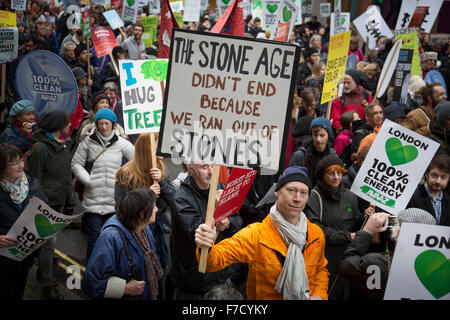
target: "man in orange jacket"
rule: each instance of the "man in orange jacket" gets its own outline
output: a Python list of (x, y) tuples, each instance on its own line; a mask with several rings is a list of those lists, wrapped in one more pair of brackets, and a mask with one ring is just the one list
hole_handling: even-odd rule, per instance
[[(198, 248), (212, 248), (208, 254), (207, 271), (214, 272), (234, 263), (241, 262), (248, 264), (247, 291), (247, 299), (254, 300), (274, 300), (278, 299), (291, 300), (324, 300), (328, 299), (327, 291), (328, 287), (329, 272), (326, 268), (327, 262), (324, 254), (325, 240), (323, 232), (317, 225), (310, 223), (303, 212), (309, 196), (311, 184), (304, 167), (289, 167), (284, 171), (275, 188), (275, 194), (278, 199), (263, 222), (251, 224), (237, 233), (233, 237), (222, 240), (219, 244), (214, 244), (216, 233), (215, 227), (211, 228), (204, 223), (196, 230), (195, 239)], [(197, 248), (197, 260), (200, 252)]]

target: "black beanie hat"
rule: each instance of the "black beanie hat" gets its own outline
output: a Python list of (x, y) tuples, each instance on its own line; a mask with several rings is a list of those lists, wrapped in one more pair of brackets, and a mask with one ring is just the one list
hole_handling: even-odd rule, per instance
[(282, 175), (280, 176), (278, 181), (276, 185), (275, 191), (277, 191), (284, 185), (289, 182), (296, 181), (301, 182), (307, 185), (310, 191), (312, 186), (305, 167), (296, 166), (292, 166), (285, 169)]
[(358, 71), (351, 69), (347, 69), (346, 71), (346, 75), (350, 75), (358, 87), (360, 85), (361, 79)]
[(64, 110), (58, 109), (54, 109), (44, 112), (39, 118), (37, 124), (39, 128), (43, 129), (48, 132), (54, 132), (59, 130), (62, 129), (66, 121), (66, 119), (68, 115), (66, 111)]

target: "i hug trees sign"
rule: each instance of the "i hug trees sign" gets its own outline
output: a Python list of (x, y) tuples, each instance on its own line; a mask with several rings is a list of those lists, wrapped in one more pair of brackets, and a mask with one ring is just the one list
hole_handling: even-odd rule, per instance
[(289, 128), (290, 102), (293, 96), (300, 50), (297, 46), (269, 41), (260, 41), (220, 34), (207, 34), (184, 30), (174, 29), (172, 39), (160, 135), (158, 142), (158, 153), (188, 162), (199, 162), (245, 168), (264, 168), (277, 171), (284, 160), (284, 153)]

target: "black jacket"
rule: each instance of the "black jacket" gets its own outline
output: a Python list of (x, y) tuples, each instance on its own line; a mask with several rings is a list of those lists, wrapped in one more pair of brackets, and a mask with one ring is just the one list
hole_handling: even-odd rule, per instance
[[(432, 216), (436, 218), (435, 212), (424, 185), (419, 185), (415, 191), (412, 197), (407, 206), (407, 208), (419, 208), (429, 212)], [(450, 197), (445, 193), (443, 193), (442, 205), (441, 210), (441, 216), (439, 225), (450, 226)]]
[[(205, 274), (198, 272), (198, 264), (196, 256), (195, 231), (199, 225), (205, 222), (209, 190), (202, 190), (198, 188), (193, 178), (189, 175), (182, 183), (171, 205), (171, 220), (172, 224), (171, 243), (171, 250), (172, 264), (171, 273), (177, 287), (186, 292), (197, 294), (203, 294), (215, 285), (226, 281), (230, 274), (230, 267), (224, 269), (217, 272), (205, 273)], [(231, 224), (230, 228), (220, 233), (215, 242), (218, 243), (223, 239), (231, 236), (241, 229), (242, 220), (238, 213), (228, 218)], [(223, 189), (222, 185), (217, 189)]]

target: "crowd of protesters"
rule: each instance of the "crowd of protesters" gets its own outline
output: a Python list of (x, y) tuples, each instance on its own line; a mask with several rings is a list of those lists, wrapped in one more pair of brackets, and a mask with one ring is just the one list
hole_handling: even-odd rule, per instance
[[(176, 177), (171, 177), (165, 164), (169, 159), (158, 158), (155, 167), (149, 157), (153, 153), (149, 134), (127, 136), (124, 131), (119, 75), (113, 70), (119, 59), (149, 59), (157, 56), (158, 43), (148, 46), (141, 40), (144, 29), (138, 20), (148, 14), (146, 6), (134, 25), (127, 21), (125, 35), (116, 31), (118, 45), (109, 56), (97, 58), (95, 49), (88, 50), (80, 29), (68, 30), (66, 22), (70, 16), (62, 7), (55, 7), (54, 2), (29, 1), (25, 11), (16, 11), (19, 33), (19, 53), (17, 59), (7, 64), (6, 101), (0, 105), (7, 118), (0, 129), (0, 248), (12, 247), (16, 241), (6, 234), (32, 197), (37, 196), (59, 212), (70, 215), (77, 204), (84, 206), (83, 229), (87, 234), (87, 265), (82, 284), (83, 291), (91, 298), (140, 299), (162, 300), (207, 299), (222, 290), (228, 294), (220, 298), (273, 299), (382, 299), (398, 230), (382, 228), (388, 216), (373, 204), (357, 197), (348, 190), (386, 118), (438, 142), (440, 147), (406, 209), (398, 213), (398, 221), (450, 226), (450, 106), (445, 88), (450, 88), (449, 42), (430, 41), (430, 34), (419, 34), (422, 74), (411, 78), (406, 104), (392, 105), (392, 85), (378, 100), (374, 96), (381, 71), (394, 39), (379, 37), (376, 50), (366, 50), (357, 31), (353, 28), (348, 55), (356, 55), (356, 66), (349, 66), (344, 77), (342, 94), (331, 102), (330, 109), (320, 103), (331, 29), (313, 17), (306, 23), (295, 27), (289, 42), (301, 48), (294, 98), (291, 103), (291, 128), (286, 153), (286, 169), (274, 175), (257, 174), (243, 205), (237, 213), (211, 227), (204, 224), (213, 168), (207, 164), (183, 164), (183, 171)], [(37, 49), (50, 51), (60, 56), (71, 68), (79, 88), (78, 104), (72, 116), (61, 110), (46, 111), (37, 118), (33, 102), (19, 98), (13, 82), (17, 65), (24, 56)], [(39, 260), (38, 277), (42, 282), (43, 299), (62, 300), (53, 271), (53, 252), (57, 240), (55, 235), (24, 261), (16, 262), (0, 255), (0, 299), (22, 299), (29, 270), (35, 258)], [(365, 265), (379, 264), (383, 269), (382, 288), (373, 292), (364, 287)], [(220, 18), (215, 10), (202, 11), (199, 23), (185, 23), (182, 28), (208, 32)], [(245, 36), (254, 39), (269, 39), (258, 18), (245, 18)], [(94, 26), (108, 26), (102, 14), (107, 8), (91, 4), (91, 21)], [(198, 271), (198, 248), (211, 248), (206, 274)], [(425, 73), (434, 69), (440, 71), (446, 83), (425, 83)], [(276, 185), (274, 202), (256, 206), (273, 185)], [(219, 199), (231, 168), (222, 171), (215, 199)], [(1, 1), (1, 10), (9, 10), (7, 1)], [(165, 234), (171, 234), (167, 244)]]

